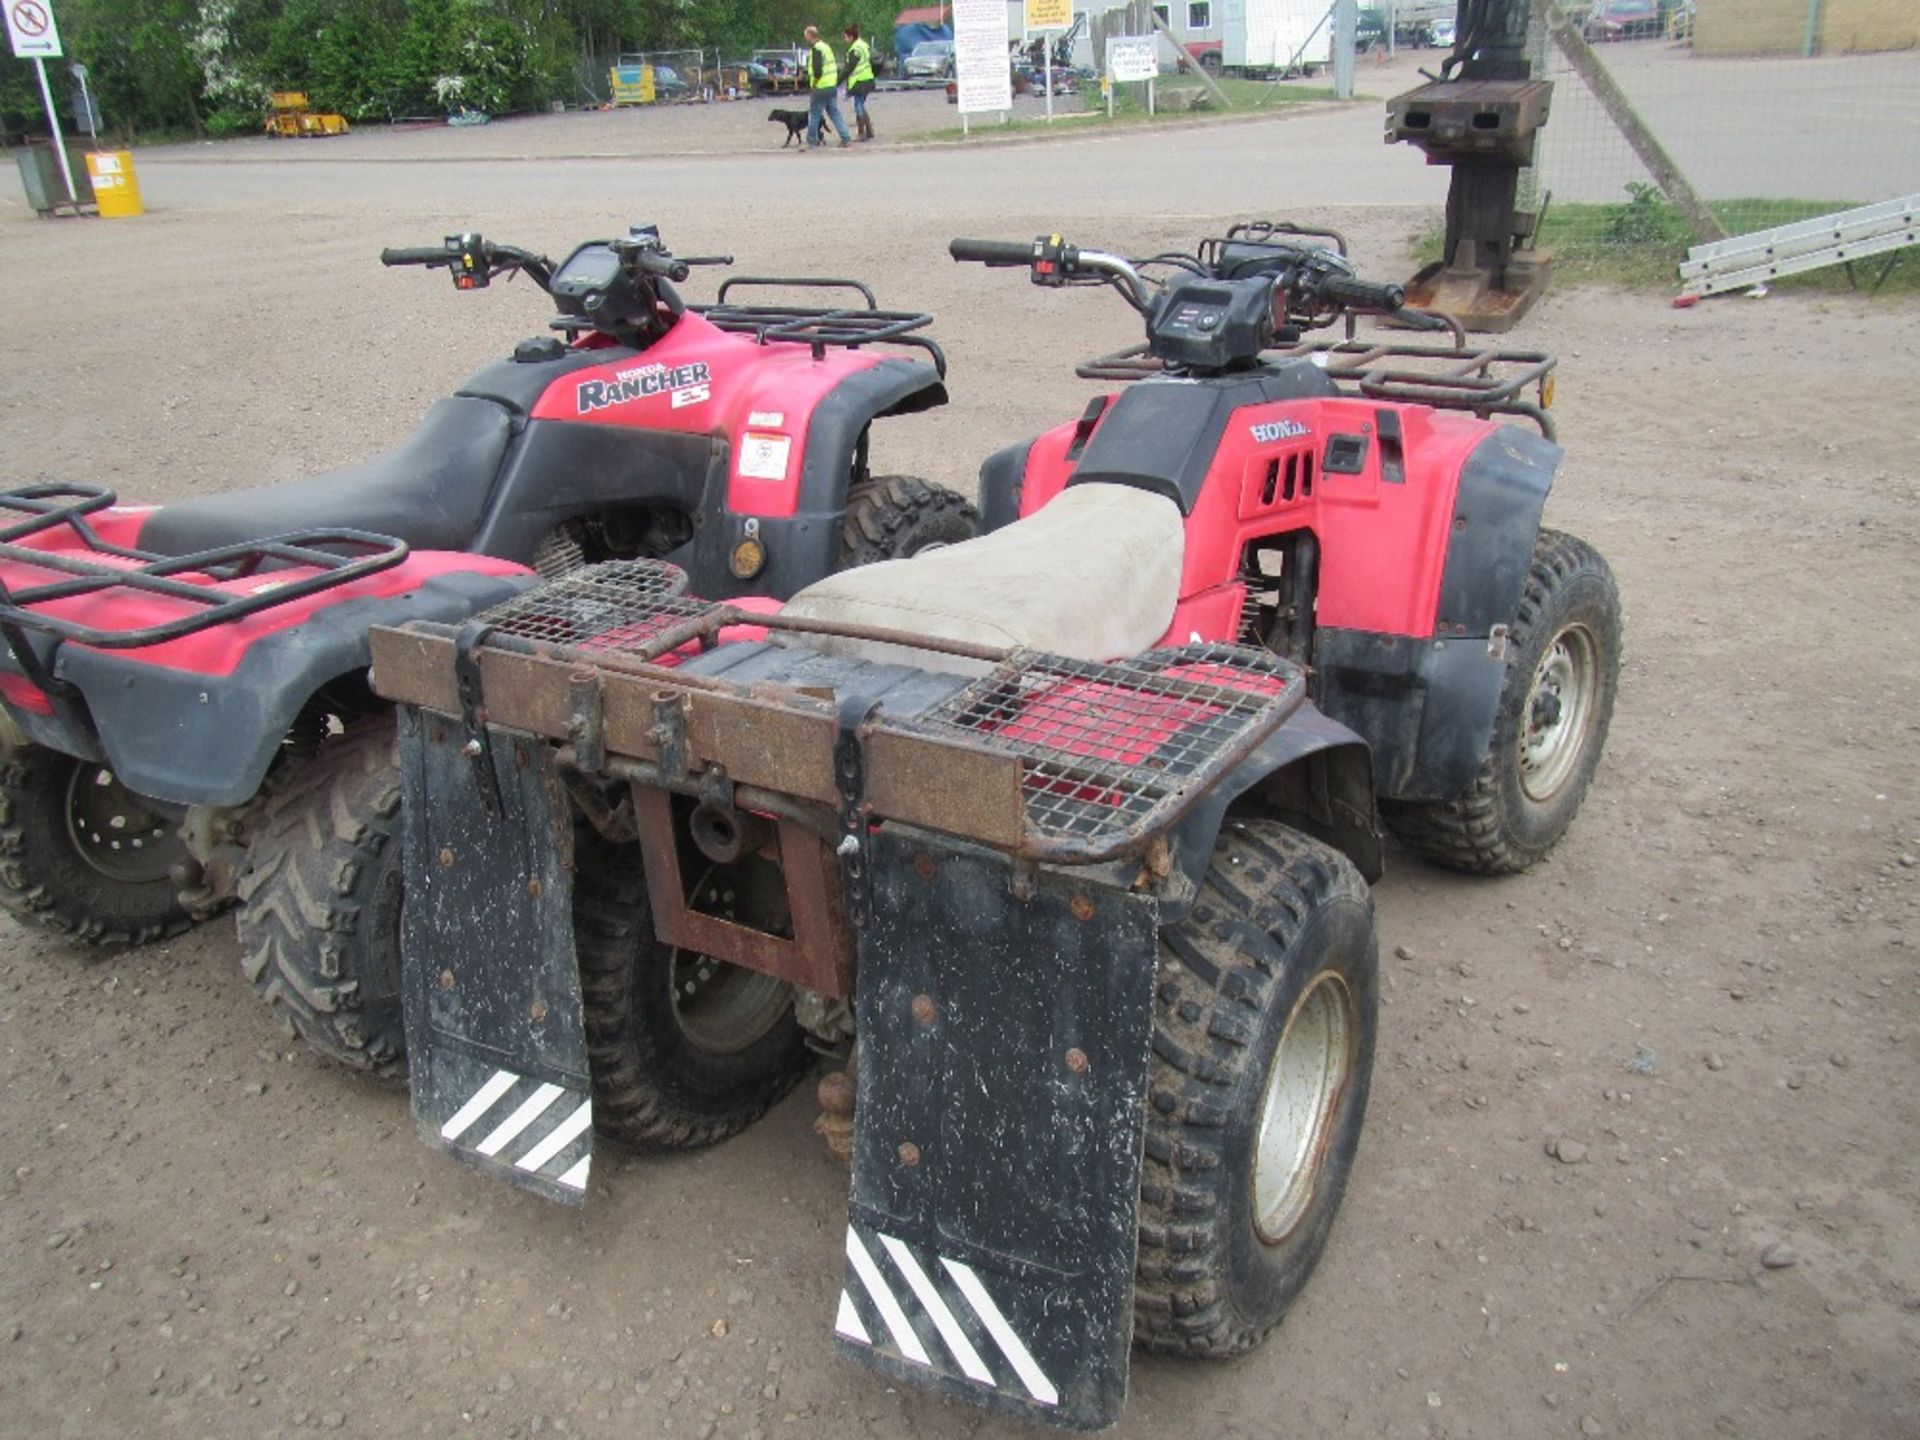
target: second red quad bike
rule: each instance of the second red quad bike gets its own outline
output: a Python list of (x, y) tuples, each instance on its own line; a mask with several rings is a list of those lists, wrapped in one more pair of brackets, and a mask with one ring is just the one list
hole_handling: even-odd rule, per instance
[(966, 543), (821, 578), (782, 604), (700, 599), (675, 566), (645, 559), (585, 568), (459, 626), (423, 623), (373, 634), (378, 689), (401, 705), (406, 903), (403, 988), (418, 1133), (484, 1172), (574, 1204), (587, 1196), (596, 1131), (651, 1147), (710, 1143), (743, 1127), (794, 1084), (813, 1050), (839, 1062), (821, 1083), (822, 1129), (853, 1167), (830, 1326), (842, 1353), (889, 1376), (1048, 1423), (1097, 1429), (1121, 1414), (1131, 1345), (1208, 1358), (1249, 1351), (1277, 1326), (1324, 1251), (1358, 1146), (1376, 1043), (1377, 943), (1369, 882), (1382, 871), (1381, 818), (1441, 862), (1490, 873), (1524, 868), (1560, 839), (1592, 780), (1615, 698), (1621, 626), (1614, 580), (1594, 550), (1539, 523), (1560, 455), (1542, 402), (1552, 357), (1386, 340), (1304, 344), (1307, 328), (1401, 308), (1400, 289), (1358, 281), (1341, 257), (1262, 226), (1139, 263), (1061, 243), (953, 242), (956, 258), (1025, 267), (1039, 284), (1110, 283), (1144, 316), (1146, 343), (1082, 372), (1132, 382), (1068, 424), (991, 459), (980, 482), (989, 533)]
[[(397, 944), (400, 895), (392, 714), (366, 686), (369, 628), (415, 618), (460, 621), (532, 582), (596, 560), (668, 556), (710, 594), (787, 596), (838, 568), (968, 538), (976, 517), (962, 497), (912, 477), (871, 472), (872, 422), (945, 403), (944, 360), (922, 314), (881, 310), (857, 281), (728, 279), (714, 305), (687, 306), (672, 286), (700, 261), (674, 257), (649, 226), (579, 247), (561, 264), (468, 233), (434, 247), (384, 252), (385, 263), (447, 268), (463, 290), (518, 271), (553, 299), (557, 334), (525, 341), (437, 404), (400, 447), (343, 471), (158, 507), (123, 504), (100, 486), (41, 484), (0, 493), (0, 745), (0, 906), (83, 943), (137, 943), (176, 932), (237, 898), (246, 972), (263, 999), (322, 1052), (357, 1067), (392, 1071), (403, 1063)], [(767, 287), (838, 292), (824, 308), (789, 305)]]

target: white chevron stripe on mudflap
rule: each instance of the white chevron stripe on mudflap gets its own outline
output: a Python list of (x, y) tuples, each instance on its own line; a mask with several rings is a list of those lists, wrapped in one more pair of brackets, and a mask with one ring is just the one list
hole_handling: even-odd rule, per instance
[(871, 1338), (860, 1318), (847, 1291), (843, 1289), (840, 1293), (839, 1304), (835, 1327), (839, 1335), (871, 1347)]
[(549, 1132), (545, 1138), (531, 1148), (516, 1163), (517, 1168), (529, 1171), (537, 1171), (543, 1168), (592, 1125), (592, 1107), (590, 1099), (583, 1102)]
[(996, 1388), (996, 1382), (943, 1298), (905, 1244), (890, 1235), (878, 1234), (880, 1241), (934, 1325), (966, 1376), (977, 1383)]
[(873, 1305), (880, 1315), (896, 1347), (907, 1359), (922, 1365), (931, 1365), (931, 1360), (900, 1304), (859, 1236), (850, 1227), (847, 1233), (846, 1250), (849, 1261)]
[(1008, 1323), (974, 1271), (964, 1263), (942, 1256), (941, 1263), (1034, 1400), (1044, 1405), (1058, 1405), (1059, 1393)]
[(550, 1108), (565, 1092), (563, 1087), (545, 1082), (475, 1147), (478, 1154), (489, 1157), (494, 1156)]
[(504, 1097), (521, 1078), (515, 1074), (505, 1070), (496, 1070), (480, 1089), (443, 1124), (440, 1132), (443, 1139), (453, 1141), (476, 1123)]
[[(496, 1070), (440, 1128), (441, 1139), (484, 1156), (513, 1159), (511, 1146), (565, 1096), (576, 1102), (573, 1109), (514, 1161), (516, 1170), (539, 1173), (560, 1158), (592, 1125), (592, 1099), (553, 1083), (542, 1083), (476, 1144), (462, 1144), (464, 1138), (500, 1107), (517, 1086), (534, 1083), (515, 1072), (502, 1069)], [(542, 1177), (569, 1189), (585, 1191), (590, 1168), (590, 1154), (572, 1163), (559, 1175)]]

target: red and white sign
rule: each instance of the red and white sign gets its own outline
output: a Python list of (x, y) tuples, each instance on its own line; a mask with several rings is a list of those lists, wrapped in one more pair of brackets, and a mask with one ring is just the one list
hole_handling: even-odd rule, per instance
[(4, 6), (6, 24), (14, 55), (19, 58), (59, 58), (62, 51), (52, 11), (52, 0), (0, 0), (0, 6)]

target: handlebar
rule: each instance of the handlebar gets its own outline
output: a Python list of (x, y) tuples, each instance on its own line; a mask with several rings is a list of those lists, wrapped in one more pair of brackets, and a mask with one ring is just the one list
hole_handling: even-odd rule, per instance
[(1316, 288), (1323, 299), (1348, 308), (1391, 313), (1399, 310), (1405, 303), (1405, 286), (1394, 283), (1377, 283), (1339, 274), (1329, 274), (1319, 279)]
[(1076, 282), (1112, 283), (1135, 309), (1146, 314), (1152, 301), (1151, 289), (1132, 262), (1120, 256), (1067, 244), (1058, 236), (1042, 236), (1029, 243), (968, 239), (951, 240), (948, 253), (957, 261), (973, 261), (994, 268), (1029, 267), (1034, 284), (1055, 288)]
[(678, 282), (685, 281), (690, 273), (690, 267), (686, 262), (675, 257), (648, 250), (637, 250), (632, 253), (632, 261), (636, 269), (644, 273)]
[(976, 262), (992, 267), (1025, 267), (1034, 259), (1034, 246), (1030, 243), (1024, 243), (979, 239), (956, 238), (949, 243), (949, 254), (956, 262)]
[(549, 288), (553, 264), (543, 256), (516, 246), (488, 242), (475, 233), (448, 236), (439, 246), (384, 248), (379, 257), (386, 267), (413, 265), (444, 268), (452, 270), (456, 289), (467, 290), (486, 288), (495, 276), (518, 269), (544, 290)]
[(380, 256), (381, 263), (386, 266), (451, 264), (457, 257), (457, 253), (443, 246), (434, 247), (398, 247), (382, 249)]

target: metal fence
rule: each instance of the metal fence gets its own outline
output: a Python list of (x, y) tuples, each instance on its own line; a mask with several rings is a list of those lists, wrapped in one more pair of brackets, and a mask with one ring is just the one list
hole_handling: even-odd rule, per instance
[[(768, 86), (783, 60), (762, 55), (738, 56), (715, 49), (682, 49), (667, 51), (605, 53), (580, 57), (576, 104), (618, 106), (644, 104), (697, 103), (745, 98)], [(644, 99), (647, 76), (642, 72), (651, 72), (651, 99)]]
[[(1651, 35), (1616, 38), (1605, 0), (1567, 9), (1591, 42), (1590, 51), (1678, 170), (1732, 236), (1920, 191), (1920, 47), (1920, 3), (1875, 8), (1871, 0), (1833, 0), (1809, 8), (1808, 0), (1697, 0), (1695, 5), (1663, 4)], [(1541, 132), (1529, 201), (1547, 203), (1544, 244), (1609, 246), (1696, 238), (1564, 48), (1534, 24), (1535, 73), (1555, 81), (1550, 123)], [(1864, 49), (1874, 44), (1902, 44), (1904, 49)], [(1868, 15), (1848, 26), (1848, 13)]]

